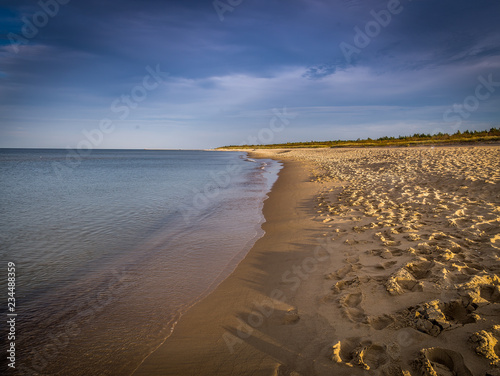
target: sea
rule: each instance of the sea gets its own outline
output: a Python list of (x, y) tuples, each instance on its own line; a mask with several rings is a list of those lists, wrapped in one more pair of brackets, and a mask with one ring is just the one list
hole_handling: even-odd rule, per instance
[[(3, 271), (0, 280), (2, 295), (2, 375), (131, 375), (144, 359), (168, 338), (181, 316), (194, 304), (207, 295), (232, 272), (263, 232), (263, 203), (277, 177), (282, 164), (273, 160), (248, 158), (246, 153), (196, 150), (89, 150), (84, 153), (60, 149), (0, 149), (0, 253)], [(9, 367), (7, 355), (14, 343), (15, 370)], [(14, 292), (15, 306), (8, 304), (8, 291)], [(10, 265), (15, 277), (6, 270)]]

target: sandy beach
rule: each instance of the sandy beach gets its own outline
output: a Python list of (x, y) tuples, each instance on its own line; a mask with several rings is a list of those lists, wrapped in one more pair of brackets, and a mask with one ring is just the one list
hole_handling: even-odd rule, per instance
[(207, 297), (189, 310), (178, 323), (172, 335), (140, 365), (133, 375), (414, 375), (500, 375), (500, 145), (477, 146), (350, 149), (301, 149), (261, 150), (252, 152), (252, 158), (275, 158), (284, 162), (284, 167), (264, 206), (265, 233), (234, 272)]

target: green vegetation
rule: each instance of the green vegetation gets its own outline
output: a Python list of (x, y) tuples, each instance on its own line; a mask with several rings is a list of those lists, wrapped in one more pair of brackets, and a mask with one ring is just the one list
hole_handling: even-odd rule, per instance
[(324, 148), (347, 147), (374, 147), (397, 146), (428, 145), (485, 142), (500, 141), (500, 129), (496, 128), (492, 128), (488, 131), (466, 131), (462, 132), (458, 131), (452, 135), (440, 133), (434, 135), (417, 133), (412, 136), (382, 137), (375, 140), (368, 138), (367, 139), (327, 141), (321, 141), (299, 142), (263, 145), (232, 145), (222, 147), (218, 149), (238, 149), (249, 148), (253, 149), (278, 148)]

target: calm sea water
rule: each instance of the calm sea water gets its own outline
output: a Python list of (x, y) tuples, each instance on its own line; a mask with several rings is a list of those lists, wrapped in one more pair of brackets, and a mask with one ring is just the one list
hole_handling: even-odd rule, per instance
[[(130, 375), (143, 359), (168, 337), (181, 314), (208, 293), (230, 273), (257, 239), (262, 235), (262, 204), (281, 167), (279, 163), (271, 160), (250, 160), (239, 152), (95, 150), (86, 156), (68, 154), (67, 150), (0, 149), (0, 253), (4, 266), (0, 289), (7, 291), (7, 262), (15, 262), (16, 269), (16, 372), (8, 374), (79, 375)], [(7, 305), (6, 300), (1, 309), (5, 319)]]

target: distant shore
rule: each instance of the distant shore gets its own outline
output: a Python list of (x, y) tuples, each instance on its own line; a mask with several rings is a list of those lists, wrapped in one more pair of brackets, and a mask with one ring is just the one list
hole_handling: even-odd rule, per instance
[(478, 131), (472, 131), (466, 130), (462, 132), (458, 131), (452, 134), (445, 133), (427, 134), (415, 134), (411, 136), (407, 136), (391, 137), (387, 136), (376, 139), (366, 138), (368, 139), (346, 140), (322, 141), (296, 142), (289, 142), (280, 144), (236, 145), (225, 146), (217, 149), (220, 150), (249, 149), (271, 149), (294, 148), (345, 148), (358, 147), (362, 148), (367, 147), (397, 147), (432, 146), (451, 146), (481, 144), (500, 144), (500, 129), (496, 128), (491, 128), (490, 130)]
[(497, 342), (500, 334), (500, 146), (464, 146), (460, 147), (303, 149), (260, 150), (251, 153), (252, 158), (274, 158), (284, 161), (284, 167), (264, 205), (265, 233), (232, 274), (211, 294), (188, 311), (180, 320), (171, 337), (142, 364), (134, 375), (415, 375), (451, 374), (474, 375), (495, 374), (500, 364)]

